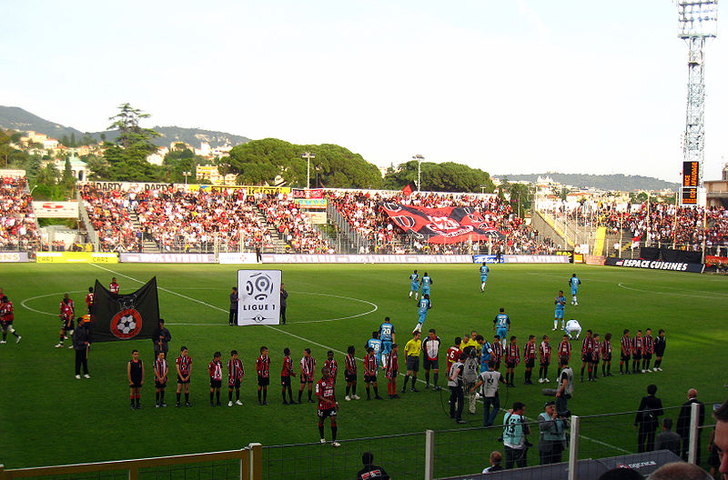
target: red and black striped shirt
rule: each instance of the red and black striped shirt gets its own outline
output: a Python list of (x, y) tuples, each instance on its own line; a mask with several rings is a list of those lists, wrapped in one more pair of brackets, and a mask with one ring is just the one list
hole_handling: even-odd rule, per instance
[(263, 378), (268, 378), (270, 374), (270, 357), (261, 355), (257, 358), (256, 363), (256, 371), (258, 375)]
[(494, 363), (500, 362), (501, 359), (503, 355), (503, 347), (501, 343), (499, 342), (495, 342), (491, 345), (492, 349), (491, 358)]
[(349, 375), (356, 375), (357, 373), (357, 367), (355, 355), (347, 354), (345, 358), (345, 366), (346, 374)]
[(368, 376), (373, 376), (377, 374), (378, 363), (375, 355), (371, 354), (367, 354), (364, 359), (364, 374)]
[(520, 350), (516, 344), (511, 343), (507, 345), (505, 353), (505, 361), (508, 363), (516, 363), (516, 364), (520, 362)]
[(311, 356), (303, 356), (300, 361), (301, 371), (301, 378), (309, 380), (313, 380), (315, 372), (316, 360)]
[(560, 357), (570, 357), (571, 353), (571, 345), (569, 341), (567, 340), (562, 340), (559, 345), (559, 347), (558, 352)]
[(338, 364), (335, 359), (328, 360), (328, 358), (324, 363), (324, 367), (325, 367), (329, 368), (330, 372), (330, 377), (335, 381), (338, 370)]
[(289, 377), (294, 373), (293, 370), (293, 363), (291, 357), (286, 355), (287, 356), (284, 356), (281, 373), (282, 378), (283, 377)]
[(229, 385), (233, 385), (239, 380), (243, 378), (245, 373), (244, 368), (242, 361), (238, 358), (235, 359), (231, 358), (228, 362), (228, 371)]
[(630, 355), (632, 351), (632, 340), (629, 336), (625, 335), (620, 339), (621, 349), (621, 351), (623, 355)]
[(536, 346), (534, 342), (527, 342), (524, 346), (524, 352), (523, 357), (525, 361), (531, 360), (535, 359), (536, 350)]
[(654, 352), (654, 338), (650, 335), (646, 335), (644, 338), (644, 353), (649, 354), (653, 354)]
[(552, 348), (550, 344), (545, 342), (541, 342), (539, 352), (540, 362), (543, 363), (550, 362), (551, 358), (551, 356)]
[(389, 355), (389, 360), (386, 367), (386, 377), (389, 379), (396, 378), (398, 371), (398, 354), (393, 351)]
[(192, 362), (192, 358), (189, 356), (181, 356), (176, 359), (176, 364), (180, 375), (185, 376), (189, 375)]

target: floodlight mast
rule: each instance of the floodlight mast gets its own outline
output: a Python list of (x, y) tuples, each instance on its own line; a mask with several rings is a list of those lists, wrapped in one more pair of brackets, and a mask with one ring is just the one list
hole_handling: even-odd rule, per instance
[(699, 162), (699, 176), (698, 185), (702, 190), (703, 184), (704, 156), (704, 117), (705, 95), (704, 66), (704, 50), (706, 39), (717, 37), (717, 18), (718, 0), (678, 0), (679, 24), (679, 37), (685, 40), (689, 47), (688, 64), (688, 91), (687, 100), (686, 123), (683, 146), (684, 161), (692, 161)]

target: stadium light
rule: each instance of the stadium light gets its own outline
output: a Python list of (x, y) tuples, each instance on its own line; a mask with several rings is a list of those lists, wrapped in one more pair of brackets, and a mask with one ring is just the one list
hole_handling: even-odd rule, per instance
[(419, 192), (421, 189), (421, 164), (425, 157), (423, 155), (417, 154), (412, 157), (412, 159), (418, 162), (417, 181), (417, 191)]
[(684, 183), (681, 190), (682, 204), (696, 204), (697, 189), (703, 187), (704, 139), (705, 83), (704, 74), (704, 50), (706, 39), (717, 37), (717, 18), (718, 0), (678, 0), (679, 28), (678, 37), (686, 41), (689, 47), (688, 62), (688, 88), (686, 116), (686, 123), (683, 147), (683, 162), (696, 162), (698, 166), (697, 186), (686, 187)]
[(186, 186), (188, 182), (187, 178), (193, 174), (189, 171), (183, 171), (182, 174), (185, 178), (185, 184)]
[(307, 184), (306, 188), (309, 189), (310, 187), (310, 162), (312, 158), (315, 158), (315, 154), (309, 152), (305, 152), (300, 156), (303, 158), (307, 160)]

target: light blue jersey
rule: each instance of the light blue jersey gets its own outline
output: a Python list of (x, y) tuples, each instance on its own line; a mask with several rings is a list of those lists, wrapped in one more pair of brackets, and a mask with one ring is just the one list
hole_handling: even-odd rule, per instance
[(510, 319), (508, 315), (504, 313), (500, 313), (494, 317), (494, 326), (496, 333), (500, 339), (506, 339), (507, 335), (510, 325)]
[(366, 348), (373, 348), (375, 356), (379, 365), (381, 365), (382, 346), (382, 340), (376, 338), (372, 338), (367, 341)]
[(395, 331), (394, 325), (388, 322), (385, 322), (380, 325), (379, 333), (380, 339), (382, 343), (382, 354), (386, 355), (390, 353), (392, 349), (393, 341), (393, 336), (396, 332)]
[(430, 291), (432, 283), (432, 279), (428, 275), (424, 275), (421, 280), (422, 292), (423, 295), (428, 294), (430, 294)]
[(489, 267), (486, 265), (481, 265), (479, 270), (480, 274), (481, 282), (487, 282), (489, 271)]
[(561, 296), (557, 296), (554, 301), (555, 305), (555, 318), (559, 319), (563, 319), (564, 317), (565, 306), (566, 302), (566, 298), (562, 295)]
[(492, 351), (491, 344), (487, 341), (484, 342), (481, 348), (480, 365), (480, 371), (481, 373), (489, 370), (488, 362), (492, 359), (491, 358)]
[(573, 276), (569, 279), (569, 283), (571, 290), (571, 294), (573, 295), (577, 295), (578, 289), (581, 282), (579, 278), (574, 276)]
[(410, 278), (411, 284), (411, 291), (414, 292), (418, 292), (419, 290), (419, 275), (416, 273), (412, 273), (409, 278)]
[(431, 301), (427, 298), (423, 298), (419, 302), (418, 307), (418, 311), (419, 317), (418, 321), (421, 325), (425, 322), (428, 311), (431, 307)]

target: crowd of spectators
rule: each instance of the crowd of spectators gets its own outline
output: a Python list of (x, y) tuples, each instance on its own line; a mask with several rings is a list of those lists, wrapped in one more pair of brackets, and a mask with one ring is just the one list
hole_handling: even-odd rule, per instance
[(0, 250), (37, 250), (40, 245), (40, 237), (35, 216), (32, 207), (32, 198), (27, 189), (27, 182), (25, 177), (0, 177)]
[(116, 251), (121, 252), (130, 251), (140, 252), (142, 236), (134, 227), (130, 218), (130, 208), (132, 200), (129, 193), (116, 190), (101, 190), (89, 185), (79, 186), (79, 191), (84, 202), (84, 206), (89, 217), (91, 224), (98, 235), (101, 251)]
[[(400, 192), (390, 195), (377, 192), (345, 192), (327, 191), (325, 195), (356, 232), (368, 240), (371, 250), (377, 253), (410, 253), (467, 254), (486, 252), (510, 254), (544, 254), (551, 253), (557, 249), (550, 240), (542, 238), (537, 231), (526, 225), (522, 217), (515, 215), (509, 202), (504, 201), (495, 196), (437, 193), (415, 193), (407, 196)], [(398, 203), (404, 205), (431, 208), (458, 207), (471, 207), (484, 218), (487, 226), (498, 232), (486, 241), (475, 242), (469, 241), (449, 245), (432, 243), (409, 236), (399, 226), (395, 225), (381, 207), (384, 202)]]
[(635, 241), (645, 245), (667, 247), (695, 251), (702, 251), (704, 239), (707, 248), (720, 247), (728, 248), (728, 210), (722, 207), (678, 206), (673, 204), (646, 202), (640, 205), (627, 204), (619, 207), (614, 203), (607, 203), (594, 205), (584, 204), (572, 209), (562, 209), (552, 213), (565, 218), (579, 225), (589, 227), (604, 226), (614, 232), (624, 231)]
[[(80, 188), (93, 228), (97, 231), (103, 251), (141, 251), (143, 240), (152, 241), (164, 252), (212, 252), (217, 244), (220, 251), (263, 250), (274, 248), (269, 224), (275, 228), (286, 245), (286, 251), (298, 253), (333, 253), (332, 249), (293, 202), (282, 195), (261, 194), (247, 195), (243, 189), (202, 189), (190, 191), (171, 185), (164, 188), (141, 191), (99, 190), (89, 184)], [(136, 214), (138, 224), (135, 228), (131, 215)]]

